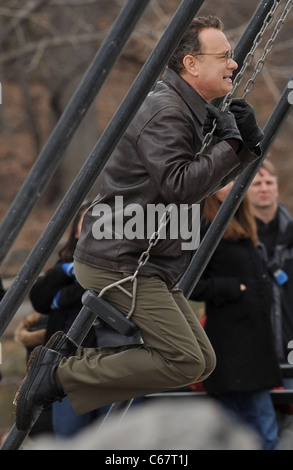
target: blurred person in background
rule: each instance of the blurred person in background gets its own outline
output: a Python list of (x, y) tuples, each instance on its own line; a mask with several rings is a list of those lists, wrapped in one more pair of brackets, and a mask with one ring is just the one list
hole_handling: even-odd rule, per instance
[[(268, 156), (263, 162), (252, 182), (247, 192), (256, 220), (259, 238), (263, 244), (262, 255), (268, 267), (273, 299), (271, 317), (275, 345), (280, 365), (288, 365), (290, 352), (292, 348), (289, 343), (293, 340), (293, 224), (292, 214), (284, 204), (279, 201), (279, 182), (276, 168)], [(276, 406), (277, 414), (282, 441), (286, 447), (292, 449), (293, 443), (293, 403), (286, 403)], [(293, 379), (287, 371), (283, 378), (284, 388), (293, 389)]]
[(280, 363), (287, 363), (288, 349), (288, 342), (293, 339), (293, 224), (293, 218), (290, 212), (285, 205), (279, 202), (279, 190), (278, 179), (276, 169), (270, 160), (266, 159), (263, 163), (251, 184), (247, 192), (252, 209), (256, 219), (259, 239), (264, 243), (264, 258), (268, 266), (273, 293), (273, 297), (272, 322), (276, 349)]
[[(282, 385), (278, 361), (274, 346), (270, 315), (272, 300), (270, 294), (270, 285), (265, 264), (259, 253), (256, 223), (249, 204), (247, 196), (245, 196), (227, 228), (207, 266), (190, 297), (191, 300), (204, 301), (206, 317), (204, 327), (214, 349), (217, 359), (216, 369), (203, 383), (205, 390), (222, 403), (222, 405), (255, 430), (261, 438), (265, 450), (276, 449), (279, 443), (278, 428), (275, 411), (270, 394), (270, 389)], [(203, 213), (202, 228), (202, 236), (207, 231), (233, 184), (231, 183), (206, 199)]]
[[(0, 302), (5, 294), (5, 290), (3, 286), (2, 278), (0, 276)], [(2, 378), (1, 367), (1, 363), (0, 365), (0, 382)]]
[[(79, 312), (82, 307), (81, 298), (85, 291), (77, 281), (75, 277), (73, 263), (73, 255), (76, 244), (79, 238), (84, 214), (89, 205), (86, 200), (81, 206), (72, 222), (67, 240), (59, 252), (59, 257), (54, 267), (49, 269), (37, 279), (30, 291), (29, 296), (34, 309), (41, 314), (48, 316), (47, 325), (43, 343), (46, 344), (53, 334), (59, 331), (67, 332), (74, 321)], [(52, 421), (54, 434), (58, 437), (69, 437), (74, 435), (95, 420), (98, 416), (97, 410), (77, 416), (68, 399), (64, 398), (63, 402), (55, 402), (52, 406)], [(97, 347), (97, 342), (94, 328), (91, 328), (83, 343), (83, 347)]]

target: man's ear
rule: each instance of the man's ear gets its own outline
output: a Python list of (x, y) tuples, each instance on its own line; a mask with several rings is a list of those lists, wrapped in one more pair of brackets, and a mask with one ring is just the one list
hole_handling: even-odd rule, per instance
[(198, 68), (197, 61), (195, 57), (191, 55), (186, 55), (183, 59), (183, 64), (187, 72), (188, 72), (194, 76), (197, 76), (198, 74)]

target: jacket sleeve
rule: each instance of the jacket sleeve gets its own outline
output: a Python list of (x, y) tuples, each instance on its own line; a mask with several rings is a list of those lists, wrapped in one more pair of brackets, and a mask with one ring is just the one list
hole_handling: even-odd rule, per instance
[(33, 286), (30, 291), (29, 297), (34, 309), (38, 312), (43, 313), (50, 313), (51, 308), (51, 304), (54, 298), (58, 291), (65, 287), (69, 286), (75, 283), (75, 279), (68, 276), (64, 273), (61, 267), (61, 263), (58, 263), (56, 266), (50, 269), (43, 275), (38, 278)]
[(240, 285), (238, 280), (234, 278), (230, 277), (214, 277), (210, 278), (200, 279), (194, 289), (190, 297), (191, 300), (200, 301), (211, 302), (217, 305), (221, 305), (235, 300), (239, 298), (241, 294)]
[(222, 180), (219, 186), (213, 189), (212, 195), (215, 192), (225, 186), (230, 182), (234, 180), (240, 174), (252, 163), (260, 158), (261, 154), (262, 153), (255, 153), (244, 145), (243, 146), (241, 150), (237, 155), (239, 159), (240, 163), (239, 166), (231, 170)]
[[(177, 203), (198, 203), (232, 180), (249, 164), (259, 157), (246, 149), (236, 154), (227, 141), (221, 141), (209, 146), (202, 154), (195, 156), (195, 150), (202, 140), (199, 129), (198, 135), (194, 137), (194, 122), (178, 109), (173, 107), (165, 108), (153, 116), (142, 129), (138, 138), (137, 145), (139, 153), (151, 177), (165, 199)], [(197, 139), (197, 147), (194, 140)]]

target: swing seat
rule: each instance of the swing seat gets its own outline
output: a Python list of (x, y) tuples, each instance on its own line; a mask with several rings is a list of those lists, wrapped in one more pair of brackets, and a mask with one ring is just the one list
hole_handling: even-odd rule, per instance
[(109, 325), (114, 329), (123, 335), (128, 336), (132, 336), (138, 333), (138, 329), (136, 325), (121, 312), (112, 305), (104, 300), (98, 293), (92, 290), (87, 290), (82, 297), (82, 304), (94, 313), (102, 320)]

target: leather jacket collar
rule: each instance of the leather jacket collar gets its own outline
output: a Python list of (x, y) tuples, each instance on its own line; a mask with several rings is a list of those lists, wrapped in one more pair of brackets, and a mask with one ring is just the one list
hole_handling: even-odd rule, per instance
[(207, 103), (205, 99), (179, 75), (171, 69), (167, 67), (164, 72), (162, 76), (162, 81), (166, 82), (170, 87), (174, 88), (184, 101), (200, 123), (202, 126), (206, 116), (206, 111), (205, 106)]

